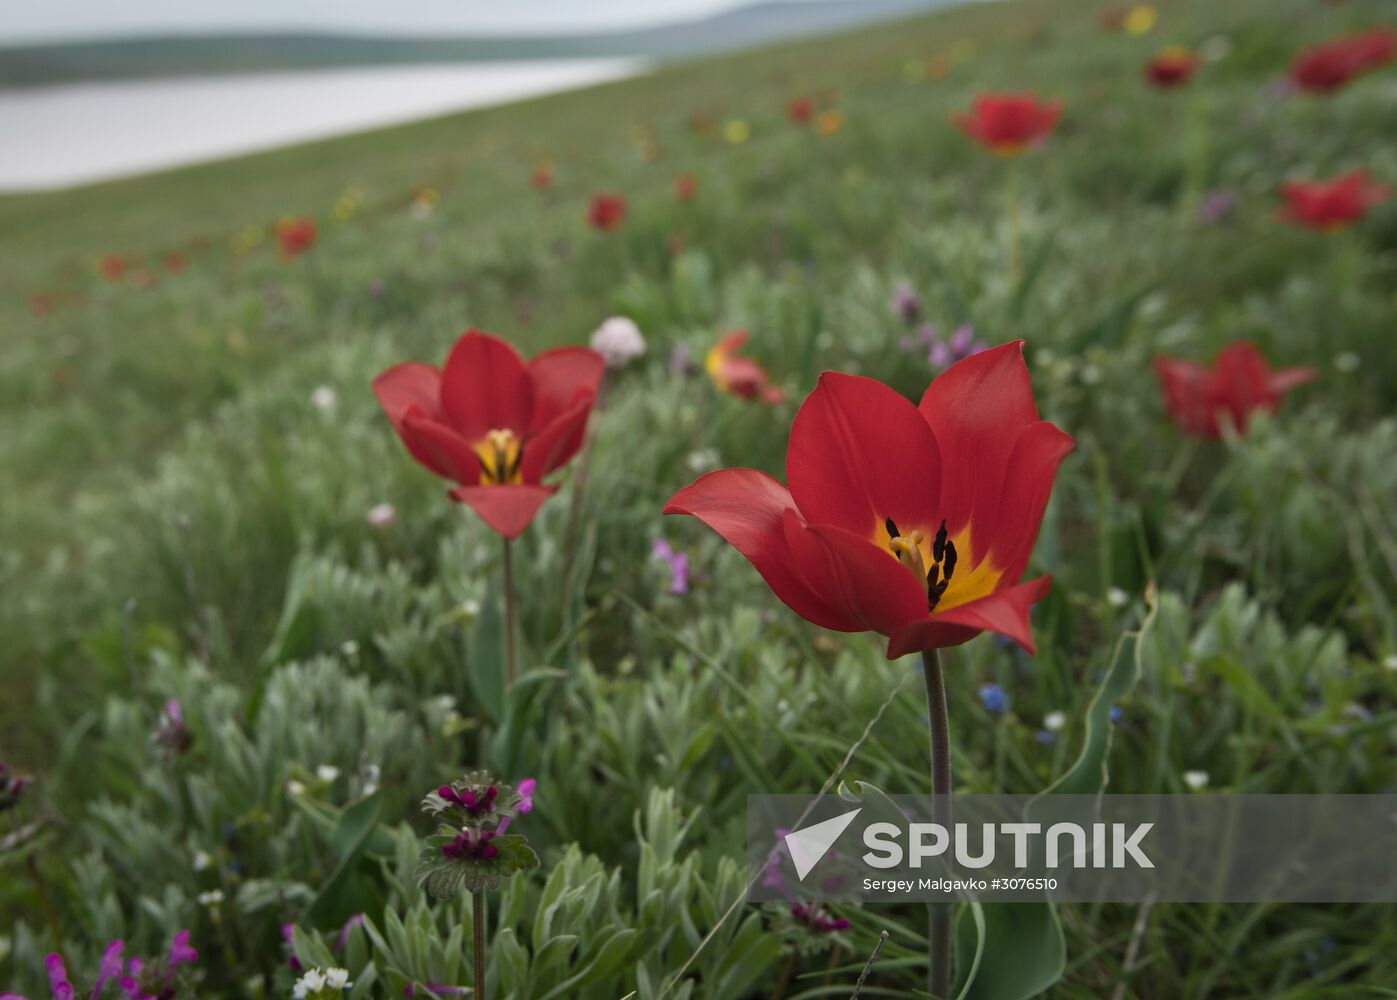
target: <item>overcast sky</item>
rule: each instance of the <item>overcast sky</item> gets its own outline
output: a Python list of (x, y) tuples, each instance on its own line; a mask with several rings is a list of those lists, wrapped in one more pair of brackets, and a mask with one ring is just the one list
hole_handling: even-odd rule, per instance
[(303, 29), (382, 34), (427, 35), (441, 33), (545, 32), (559, 30), (598, 30), (666, 22), (740, 5), (738, 0), (516, 0), (510, 4), (499, 0), (232, 0), (0, 0), (0, 44), (50, 39), (105, 37), (134, 34)]

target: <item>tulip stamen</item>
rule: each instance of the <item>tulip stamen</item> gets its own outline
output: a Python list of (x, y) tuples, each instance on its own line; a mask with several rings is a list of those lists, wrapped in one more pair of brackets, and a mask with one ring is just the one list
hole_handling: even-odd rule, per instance
[(473, 447), (481, 466), (480, 485), (518, 484), (522, 482), (521, 464), (523, 447), (521, 441), (514, 431), (507, 429), (491, 429)]

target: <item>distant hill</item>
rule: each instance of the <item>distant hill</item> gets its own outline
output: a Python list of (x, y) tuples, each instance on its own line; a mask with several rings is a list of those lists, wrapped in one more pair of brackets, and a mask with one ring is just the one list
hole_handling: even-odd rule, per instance
[(575, 57), (647, 56), (659, 59), (681, 58), (836, 31), (851, 26), (899, 17), (916, 11), (949, 4), (955, 0), (796, 0), (752, 4), (701, 19), (630, 31), (549, 36), (465, 36), (449, 38), (385, 38), (306, 34), (147, 37), (0, 48), (0, 87), (17, 87), (81, 81), (374, 65)]

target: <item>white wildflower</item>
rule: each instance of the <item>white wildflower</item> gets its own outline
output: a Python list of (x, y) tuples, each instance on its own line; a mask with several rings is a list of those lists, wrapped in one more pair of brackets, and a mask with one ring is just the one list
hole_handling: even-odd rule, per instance
[(213, 864), (213, 860), (210, 854), (206, 851), (200, 850), (193, 855), (192, 864), (193, 870), (197, 872), (201, 872), (210, 868)]
[(1397, 671), (1397, 654), (1392, 654), (1387, 656), (1386, 656), (1383, 662), (1385, 669), (1392, 671)]
[(328, 783), (333, 783), (338, 777), (341, 771), (338, 767), (331, 765), (319, 765), (316, 770), (317, 777), (322, 781)]
[(1129, 593), (1122, 589), (1117, 587), (1110, 587), (1107, 593), (1107, 601), (1114, 607), (1120, 608), (1125, 606), (1130, 602), (1130, 597)]
[(337, 404), (337, 394), (334, 388), (326, 385), (320, 385), (312, 392), (311, 401), (314, 407), (323, 412), (331, 412)]
[(305, 972), (299, 980), (293, 986), (293, 996), (299, 1000), (318, 993), (323, 989), (326, 983), (326, 974), (316, 967)]
[(371, 507), (366, 514), (366, 519), (371, 528), (382, 529), (390, 526), (396, 521), (396, 510), (393, 504), (385, 502)]
[(1064, 712), (1055, 710), (1046, 714), (1043, 719), (1043, 725), (1045, 729), (1051, 732), (1057, 732), (1064, 728), (1066, 721), (1066, 717)]
[(349, 974), (347, 970), (342, 968), (332, 968), (325, 971), (325, 985), (331, 989), (340, 990), (348, 988), (353, 985), (349, 980)]
[(1183, 778), (1185, 784), (1191, 789), (1196, 791), (1207, 787), (1210, 782), (1210, 776), (1207, 771), (1199, 770), (1189, 770), (1184, 773)]
[(224, 901), (225, 897), (223, 891), (219, 889), (215, 889), (199, 893), (196, 900), (202, 905), (206, 907), (213, 908), (220, 906)]
[(295, 779), (289, 779), (286, 783), (285, 788), (286, 792), (293, 796), (300, 796), (304, 794), (306, 790), (305, 784)]
[(608, 369), (621, 369), (646, 352), (645, 341), (637, 325), (627, 317), (617, 316), (606, 319), (591, 336), (591, 347), (603, 356)]

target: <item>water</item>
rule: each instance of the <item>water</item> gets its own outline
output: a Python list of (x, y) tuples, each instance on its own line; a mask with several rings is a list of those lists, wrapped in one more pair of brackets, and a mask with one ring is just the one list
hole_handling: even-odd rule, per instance
[(45, 190), (138, 174), (544, 94), (632, 75), (645, 69), (640, 60), (614, 58), (361, 68), (81, 84), (26, 90), (0, 90), (0, 191)]

